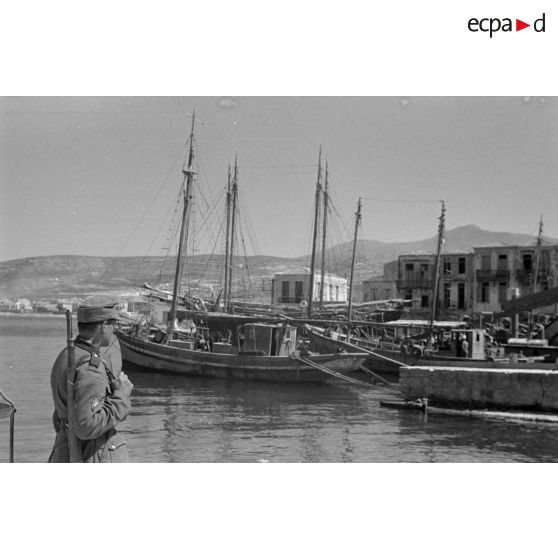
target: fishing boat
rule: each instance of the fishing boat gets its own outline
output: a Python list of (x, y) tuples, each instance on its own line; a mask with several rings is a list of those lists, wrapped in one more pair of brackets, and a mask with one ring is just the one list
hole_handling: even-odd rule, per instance
[[(523, 352), (510, 353), (507, 346), (495, 346), (487, 347), (485, 343), (485, 331), (477, 328), (469, 328), (460, 322), (452, 322), (434, 321), (435, 339), (445, 338), (449, 343), (440, 344), (436, 343), (428, 350), (425, 335), (406, 336), (399, 342), (374, 336), (366, 338), (353, 335), (348, 343), (345, 333), (334, 331), (331, 327), (323, 328), (308, 323), (305, 327), (305, 334), (309, 341), (309, 348), (314, 351), (327, 353), (335, 351), (364, 351), (369, 354), (364, 366), (380, 374), (398, 376), (401, 366), (449, 366), (459, 368), (481, 368), (494, 369), (507, 368), (516, 370), (533, 368), (555, 370), (558, 366), (555, 359), (551, 360), (543, 349), (548, 348), (540, 345), (534, 345), (542, 354)], [(411, 327), (418, 328), (429, 328), (429, 323), (417, 320), (400, 320), (396, 322), (376, 325), (387, 329), (401, 329), (409, 332)], [(455, 348), (459, 338), (465, 337), (468, 341), (469, 347), (467, 355), (457, 356)]]
[[(195, 118), (194, 114), (190, 133), (188, 155), (183, 168), (182, 205), (178, 253), (174, 278), (172, 301), (166, 327), (129, 327), (118, 329), (117, 334), (121, 347), (123, 363), (144, 371), (248, 380), (315, 382), (329, 381), (333, 378), (356, 382), (360, 381), (348, 375), (361, 367), (367, 355), (362, 352), (323, 354), (314, 355), (298, 345), (296, 327), (285, 323), (264, 323), (258, 322), (238, 323), (233, 331), (214, 333), (204, 324), (187, 331), (180, 331), (178, 327), (178, 314), (179, 290), (184, 269), (190, 217), (194, 193), (194, 132)], [(233, 253), (236, 179), (236, 164), (232, 190), (227, 191), (227, 201), (232, 204), (231, 213), (227, 213), (227, 224), (225, 308), (230, 307), (232, 263), (230, 259)]]
[(251, 323), (239, 327), (232, 342), (210, 342), (199, 345), (199, 340), (184, 340), (174, 339), (169, 342), (157, 343), (154, 336), (143, 338), (121, 332), (117, 333), (120, 343), (123, 362), (133, 364), (136, 368), (159, 372), (166, 372), (191, 375), (248, 380), (323, 382), (339, 374), (343, 375), (355, 372), (363, 365), (367, 355), (362, 352), (323, 354), (311, 354), (297, 350), (296, 327), (282, 324)]
[[(397, 320), (393, 322), (370, 324), (360, 324), (357, 328), (353, 318), (353, 288), (354, 266), (362, 205), (359, 198), (356, 212), (348, 299), (347, 322), (337, 324), (343, 331), (334, 331), (332, 327), (322, 328), (306, 323), (305, 330), (312, 350), (325, 353), (344, 351), (348, 352), (361, 350), (367, 352), (368, 356), (365, 366), (377, 373), (389, 375), (398, 375), (401, 366), (414, 366), (427, 361), (449, 361), (469, 364), (487, 360), (485, 354), (484, 331), (480, 329), (470, 329), (465, 322), (441, 322), (436, 320), (436, 304), (440, 270), (440, 258), (445, 226), (445, 202), (442, 201), (436, 256), (433, 303), (429, 321), (415, 320)], [(461, 338), (466, 338), (469, 346), (467, 355), (452, 353), (453, 347), (459, 344)], [(378, 330), (385, 334), (389, 331), (390, 335), (378, 334)]]
[[(400, 341), (372, 336), (368, 338), (353, 335), (348, 342), (346, 334), (334, 331), (330, 328), (322, 328), (309, 324), (305, 325), (305, 332), (310, 342), (310, 350), (327, 353), (337, 351), (364, 351), (369, 355), (364, 365), (379, 374), (398, 375), (400, 366), (415, 366), (442, 361), (457, 366), (465, 366), (487, 360), (484, 350), (484, 342), (482, 338), (482, 330), (466, 329), (464, 323), (458, 322), (434, 322), (433, 327), (437, 335), (456, 336), (465, 336), (469, 341), (470, 351), (469, 356), (461, 357), (456, 356), (455, 352), (437, 346), (427, 349), (426, 335), (406, 336)], [(399, 329), (409, 331), (411, 325), (416, 328), (423, 327), (430, 331), (429, 324), (410, 324), (403, 321), (393, 323), (377, 324), (385, 329)]]

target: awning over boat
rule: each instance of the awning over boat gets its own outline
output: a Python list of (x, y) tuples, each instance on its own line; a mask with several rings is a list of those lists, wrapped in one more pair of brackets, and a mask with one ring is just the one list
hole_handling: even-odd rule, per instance
[[(395, 320), (397, 321), (385, 322), (383, 325), (387, 327), (416, 328), (427, 328), (430, 326), (430, 322), (426, 320)], [(433, 328), (446, 329), (453, 329), (466, 326), (466, 322), (460, 321), (433, 321)]]
[(234, 330), (237, 326), (252, 323), (256, 320), (261, 320), (270, 323), (278, 323), (284, 320), (277, 318), (256, 317), (252, 315), (239, 315), (214, 312), (202, 312), (186, 311), (185, 313), (188, 318), (204, 322), (210, 330)]

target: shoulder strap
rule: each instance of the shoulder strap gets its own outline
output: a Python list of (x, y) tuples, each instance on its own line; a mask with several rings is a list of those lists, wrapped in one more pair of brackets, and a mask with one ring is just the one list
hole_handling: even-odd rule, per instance
[(108, 377), (111, 384), (116, 380), (116, 378), (112, 370), (112, 362), (109, 354), (108, 356), (107, 354), (106, 359), (102, 359), (102, 362), (105, 368)]
[(89, 364), (95, 368), (99, 368), (100, 364), (103, 363), (106, 372), (110, 383), (115, 382), (115, 377), (112, 371), (112, 367), (110, 358), (110, 354), (106, 358), (106, 360), (101, 358), (94, 348), (85, 343), (80, 343), (79, 338), (77, 338), (75, 344), (76, 346), (83, 350), (87, 351), (90, 355), (84, 355), (76, 365), (76, 369), (83, 364), (89, 359)]
[(90, 359), (90, 355), (85, 355), (79, 359), (76, 363), (72, 370), (68, 371), (70, 381), (73, 383), (75, 381), (75, 377), (77, 372), (77, 369), (84, 364)]
[(95, 348), (86, 343), (81, 343), (78, 336), (75, 342), (75, 346), (79, 348), (88, 352), (90, 356), (85, 355), (85, 359), (89, 358), (89, 362), (92, 367), (98, 368), (102, 360), (99, 355)]

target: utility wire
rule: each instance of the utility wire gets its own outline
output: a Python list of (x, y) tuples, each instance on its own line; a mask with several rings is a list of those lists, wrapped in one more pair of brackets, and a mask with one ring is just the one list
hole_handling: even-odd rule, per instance
[(440, 203), (445, 200), (403, 200), (385, 199), (365, 197), (361, 197), (362, 201), (363, 200), (392, 203), (415, 203), (422, 204), (420, 203), (429, 204)]

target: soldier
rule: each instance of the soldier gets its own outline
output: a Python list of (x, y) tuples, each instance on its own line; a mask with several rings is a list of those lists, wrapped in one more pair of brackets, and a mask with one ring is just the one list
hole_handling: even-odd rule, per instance
[[(75, 365), (73, 419), (74, 431), (84, 462), (128, 462), (128, 455), (124, 438), (116, 432), (115, 427), (126, 418), (131, 407), (130, 396), (134, 386), (123, 372), (113, 374), (110, 358), (102, 359), (99, 353), (100, 348), (108, 346), (114, 340), (114, 330), (117, 318), (116, 301), (105, 297), (91, 297), (78, 307), (78, 335), (75, 340)], [(68, 438), (67, 385), (68, 349), (64, 349), (57, 358), (51, 371), (51, 385), (55, 408), (53, 416), (56, 438), (49, 462), (70, 462)]]

